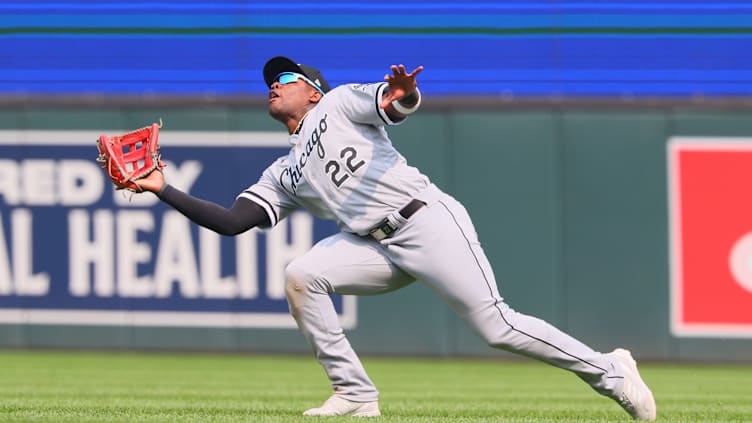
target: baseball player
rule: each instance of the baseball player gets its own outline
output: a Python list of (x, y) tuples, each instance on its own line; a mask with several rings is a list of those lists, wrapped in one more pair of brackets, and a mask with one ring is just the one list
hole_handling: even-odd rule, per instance
[(464, 206), (436, 186), (397, 151), (384, 128), (398, 124), (418, 110), (422, 99), (415, 80), (423, 66), (408, 73), (403, 65), (393, 66), (382, 82), (369, 84), (346, 84), (332, 89), (318, 69), (276, 56), (266, 63), (262, 72), (269, 89), (268, 100), (269, 114), (288, 128), (291, 150), (268, 166), (258, 180), (238, 195), (230, 209), (183, 193), (165, 182), (161, 172), (154, 172), (139, 184), (198, 224), (225, 235), (238, 234), (256, 226), (273, 227), (297, 209), (304, 208), (320, 218), (335, 220), (342, 231), (318, 242), (308, 253), (292, 261), (286, 268), (286, 292), (291, 313), (333, 385), (333, 394), (321, 406), (302, 413), (309, 416), (379, 416), (378, 392), (340, 327), (330, 294), (365, 295), (388, 293), (419, 280), (438, 294), (457, 315), (492, 347), (518, 353), (573, 372), (599, 393), (617, 401), (634, 419), (655, 420), (656, 407), (653, 395), (640, 376), (630, 352), (621, 348), (608, 353), (598, 352), (542, 320), (514, 311), (503, 301), (472, 222)]

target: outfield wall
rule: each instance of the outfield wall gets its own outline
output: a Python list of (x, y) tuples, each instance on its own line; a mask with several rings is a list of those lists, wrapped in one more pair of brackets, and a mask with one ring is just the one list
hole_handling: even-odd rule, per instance
[[(752, 290), (748, 283), (745, 232), (752, 230), (752, 209), (745, 191), (744, 169), (752, 169), (746, 146), (752, 145), (752, 124), (747, 111), (662, 106), (634, 108), (558, 107), (547, 105), (476, 110), (436, 107), (428, 106), (408, 122), (391, 130), (392, 138), (408, 159), (467, 205), (507, 303), (519, 311), (546, 319), (601, 351), (627, 345), (640, 356), (658, 359), (747, 360), (752, 356)], [(42, 169), (58, 181), (64, 165), (93, 161), (96, 155), (93, 134), (136, 128), (160, 118), (164, 119), (165, 157), (185, 179), (194, 165), (200, 170), (192, 192), (229, 205), (237, 192), (254, 182), (264, 163), (284, 149), (284, 134), (260, 106), (204, 104), (200, 106), (100, 107), (95, 105), (6, 107), (0, 110), (0, 279), (0, 346), (18, 348), (46, 347), (306, 352), (310, 350), (287, 316), (284, 298), (279, 295), (280, 264), (335, 229), (332, 225), (301, 216), (280, 235), (254, 234), (254, 241), (215, 240), (185, 227), (163, 206), (120, 201), (108, 191), (80, 204), (54, 195), (58, 188), (32, 183)], [(363, 354), (498, 355), (469, 331), (429, 289), (419, 283), (386, 296), (336, 300), (353, 344)], [(99, 215), (131, 224), (131, 242), (156, 254), (167, 238), (176, 253), (181, 240), (157, 233), (184, 230), (198, 261), (196, 274), (167, 272), (163, 284), (145, 288), (143, 274), (155, 275), (160, 264), (133, 256), (130, 289), (123, 288), (124, 273), (112, 269), (119, 283), (96, 281), (97, 270), (105, 267), (91, 252), (77, 265), (87, 281), (71, 281), (73, 235), (85, 227), (93, 241)], [(682, 147), (724, 145), (722, 156), (697, 156)], [(242, 251), (255, 253), (252, 270), (242, 266)], [(209, 262), (217, 266), (212, 284), (203, 279)], [(114, 233), (118, 247), (119, 226), (111, 222), (102, 233)], [(145, 213), (152, 221), (147, 228), (132, 222)], [(85, 192), (86, 183), (78, 182), (70, 189)], [(253, 145), (236, 138), (262, 140)]]

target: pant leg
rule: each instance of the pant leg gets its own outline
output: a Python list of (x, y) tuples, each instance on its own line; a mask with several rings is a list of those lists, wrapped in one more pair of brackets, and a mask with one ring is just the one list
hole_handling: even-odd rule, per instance
[(375, 295), (398, 289), (412, 283), (414, 279), (392, 264), (385, 255), (382, 248), (375, 240), (346, 233), (340, 233), (320, 241), (306, 254), (290, 263), (286, 270), (288, 303), (299, 328), (311, 346), (319, 362), (325, 370), (336, 393), (346, 399), (359, 402), (374, 401), (378, 399), (378, 392), (367, 374), (355, 352), (348, 341), (338, 320), (334, 306), (329, 295), (333, 293), (348, 295)]
[(610, 356), (596, 351), (550, 324), (540, 319), (516, 312), (505, 303), (499, 294), (493, 271), (481, 247), (472, 222), (464, 207), (450, 196), (446, 196), (417, 213), (391, 238), (385, 241), (388, 246), (387, 250), (393, 262), (436, 291), (462, 319), (492, 347), (521, 354), (573, 372), (601, 394), (612, 396), (621, 390), (622, 375)]

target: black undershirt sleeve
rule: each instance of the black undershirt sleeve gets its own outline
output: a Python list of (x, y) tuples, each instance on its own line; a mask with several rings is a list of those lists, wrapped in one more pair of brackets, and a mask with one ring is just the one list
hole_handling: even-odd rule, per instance
[(232, 206), (228, 209), (214, 203), (194, 197), (170, 185), (166, 185), (157, 195), (162, 201), (168, 204), (195, 223), (223, 235), (236, 235), (262, 224), (267, 226), (271, 224), (268, 216), (262, 207), (250, 200), (242, 197), (237, 199)]

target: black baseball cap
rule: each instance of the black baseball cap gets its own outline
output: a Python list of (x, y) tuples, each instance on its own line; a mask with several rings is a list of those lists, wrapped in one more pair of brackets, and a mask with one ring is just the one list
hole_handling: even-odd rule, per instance
[(298, 64), (289, 58), (281, 56), (276, 56), (265, 63), (263, 70), (264, 79), (268, 87), (271, 86), (275, 79), (280, 73), (287, 72), (293, 72), (301, 74), (305, 76), (321, 88), (324, 93), (328, 92), (331, 88), (319, 70), (308, 65)]

